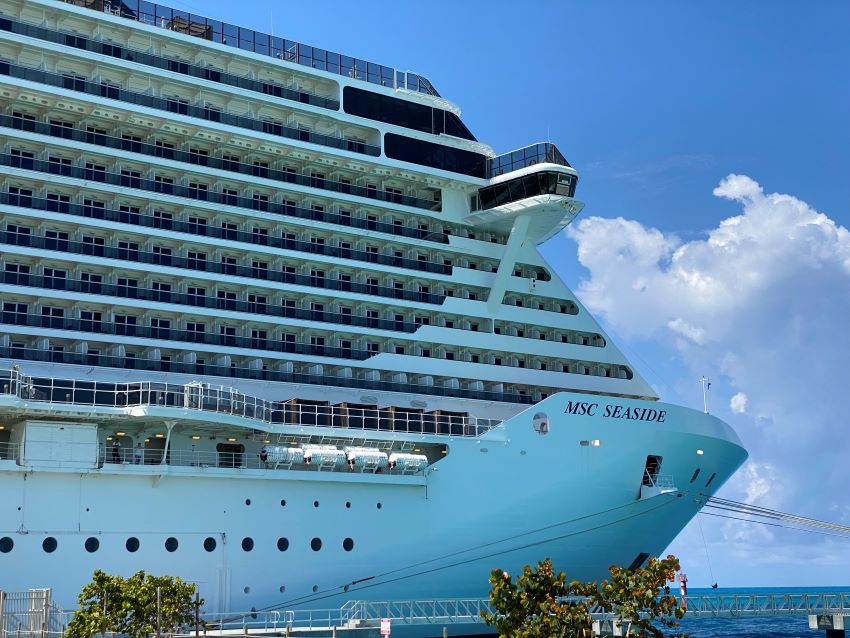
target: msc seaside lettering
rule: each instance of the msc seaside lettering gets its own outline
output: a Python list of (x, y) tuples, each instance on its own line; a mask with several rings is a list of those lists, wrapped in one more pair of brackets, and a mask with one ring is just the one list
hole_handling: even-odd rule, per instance
[[(601, 414), (602, 418), (607, 418), (655, 422), (661, 423), (665, 422), (667, 411), (649, 408), (631, 407), (625, 407), (618, 405), (606, 404)], [(564, 413), (579, 416), (596, 416), (599, 412), (600, 407), (598, 403), (568, 401)]]

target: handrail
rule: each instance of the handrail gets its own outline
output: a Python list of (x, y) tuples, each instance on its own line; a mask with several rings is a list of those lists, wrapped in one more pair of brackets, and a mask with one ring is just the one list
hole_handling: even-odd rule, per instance
[(95, 245), (71, 240), (57, 239), (34, 235), (0, 231), (0, 243), (18, 246), (23, 246), (80, 255), (87, 255), (143, 264), (150, 264), (207, 273), (223, 274), (257, 280), (271, 281), (325, 289), (342, 291), (440, 305), (445, 301), (445, 296), (427, 292), (421, 292), (339, 280), (317, 275), (302, 275), (268, 268), (241, 266), (204, 259), (178, 256), (145, 251), (138, 248), (125, 248)]
[(338, 110), (340, 103), (338, 99), (326, 98), (300, 88), (294, 89), (274, 83), (269, 83), (243, 76), (159, 56), (140, 50), (91, 39), (75, 34), (65, 33), (36, 25), (11, 19), (4, 16), (0, 18), (0, 30), (92, 52), (123, 60), (191, 76), (231, 86), (332, 110)]
[[(47, 123), (6, 115), (0, 115), (0, 125), (10, 128), (63, 139), (68, 139), (88, 144), (177, 161), (191, 165), (207, 167), (285, 183), (289, 183), (386, 202), (404, 205), (432, 211), (440, 211), (442, 202), (349, 184), (327, 178), (274, 169), (161, 146), (139, 141), (117, 137), (58, 124)], [(420, 238), (426, 238), (434, 233), (420, 231)]]
[(439, 97), (439, 93), (427, 79), (419, 75), (365, 61), (238, 26), (150, 2), (140, 3), (136, 0), (63, 0), (67, 3), (96, 10), (100, 8), (105, 13), (161, 27), (173, 31), (195, 36), (213, 42), (253, 52), (347, 77), (394, 88), (402, 88)]
[(534, 144), (491, 158), (487, 160), (487, 177), (491, 178), (539, 163), (551, 163), (571, 167), (567, 160), (554, 144), (547, 142)]
[(161, 407), (210, 412), (249, 419), (272, 425), (288, 425), (334, 427), (350, 429), (444, 434), (456, 436), (479, 436), (503, 422), (499, 420), (452, 414), (429, 413), (413, 410), (342, 405), (335, 406), (300, 402), (296, 399), (285, 401), (267, 400), (240, 392), (232, 388), (195, 382), (183, 385), (148, 381), (121, 383), (20, 375), (14, 367), (11, 372), (0, 374), (0, 394), (11, 395), (28, 402), (128, 409), (136, 407)]
[(83, 78), (34, 69), (0, 60), (0, 74), (37, 83), (151, 108), (169, 113), (183, 115), (276, 136), (310, 143), (374, 157), (380, 156), (381, 151), (380, 146), (372, 145), (363, 141), (315, 133), (309, 130), (292, 127), (276, 122), (261, 120), (231, 113), (209, 106), (196, 106), (174, 98), (165, 98), (127, 90), (109, 84), (93, 82)]
[[(0, 192), (0, 204), (4, 204), (89, 218), (96, 218), (125, 224), (214, 238), (313, 254), (378, 264), (422, 272), (450, 275), (454, 267), (440, 263), (399, 257), (323, 244), (229, 229), (218, 226), (163, 219), (152, 215), (91, 206), (27, 196), (25, 206), (18, 195)], [(0, 166), (4, 161), (0, 157)]]
[[(126, 299), (134, 299), (155, 302), (248, 313), (253, 314), (369, 328), (396, 332), (413, 333), (422, 326), (413, 322), (374, 318), (357, 315), (292, 307), (269, 302), (256, 302), (226, 299), (210, 296), (192, 295), (137, 286), (131, 287), (67, 278), (60, 278), (0, 271), (0, 283), (10, 285), (43, 288)], [(466, 329), (461, 327), (453, 329)]]
[(137, 370), (281, 382), (347, 388), (351, 388), (445, 397), (452, 397), (530, 405), (538, 401), (530, 394), (476, 390), (446, 385), (375, 380), (350, 376), (336, 376), (318, 373), (314, 374), (247, 367), (238, 367), (156, 359), (136, 358), (87, 353), (40, 349), (12, 342), (10, 346), (0, 346), (0, 359), (58, 363), (87, 366), (99, 366), (117, 369)]

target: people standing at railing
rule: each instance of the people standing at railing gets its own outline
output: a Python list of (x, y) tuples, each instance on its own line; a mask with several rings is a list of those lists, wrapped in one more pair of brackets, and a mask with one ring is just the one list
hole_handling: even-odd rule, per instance
[(116, 464), (121, 462), (121, 451), (119, 439), (115, 438), (112, 445), (112, 462)]
[(267, 467), (268, 456), (268, 452), (266, 447), (267, 446), (263, 445), (260, 450), (259, 457), (262, 467)]
[(134, 459), (134, 464), (143, 464), (144, 450), (141, 442), (139, 441), (134, 449), (133, 455)]

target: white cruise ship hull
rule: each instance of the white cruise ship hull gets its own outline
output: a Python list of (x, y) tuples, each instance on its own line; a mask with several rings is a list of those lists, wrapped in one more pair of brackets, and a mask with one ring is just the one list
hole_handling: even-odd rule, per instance
[[(490, 570), (497, 567), (512, 573), (547, 556), (572, 579), (602, 579), (610, 564), (631, 565), (640, 554), (658, 555), (697, 512), (706, 495), (713, 494), (747, 457), (732, 429), (710, 415), (668, 404), (560, 393), (528, 409), (478, 438), (451, 438), (447, 457), (431, 466), (425, 476), (183, 467), (119, 464), (86, 471), (22, 467), (14, 460), (0, 461), (0, 536), (13, 539), (13, 550), (0, 555), (0, 589), (15, 591), (50, 585), (59, 604), (73, 608), (77, 594), (95, 569), (127, 575), (139, 570), (172, 574), (198, 584), (208, 612), (271, 608), (339, 607), (345, 600), (486, 597)], [(647, 455), (662, 457), (667, 489), (641, 488)], [(46, 537), (57, 539), (57, 550), (47, 554), (42, 547)], [(131, 537), (139, 540), (139, 550), (129, 553), (125, 543)], [(632, 416), (656, 416), (652, 421), (622, 418), (626, 407)], [(168, 538), (178, 539), (177, 549), (169, 553), (164, 546)], [(97, 552), (85, 550), (88, 538), (98, 539)], [(204, 551), (205, 538), (217, 539), (214, 551)], [(539, 434), (542, 415), (548, 420), (548, 433)], [(254, 540), (251, 552), (241, 546), (245, 537)], [(288, 540), (286, 551), (278, 551), (280, 537)], [(349, 552), (342, 547), (347, 537), (355, 543)], [(321, 549), (310, 548), (315, 538), (321, 539)]]

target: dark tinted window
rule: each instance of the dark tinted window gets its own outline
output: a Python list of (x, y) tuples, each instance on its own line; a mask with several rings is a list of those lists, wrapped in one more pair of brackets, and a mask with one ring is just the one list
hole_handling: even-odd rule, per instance
[(46, 553), (50, 553), (54, 552), (57, 548), (57, 540), (53, 537), (46, 537), (43, 541), (42, 545), (43, 549)]
[(168, 552), (172, 552), (176, 551), (178, 547), (178, 543), (177, 539), (173, 537), (169, 537), (165, 542), (165, 547)]
[(99, 540), (94, 537), (89, 537), (85, 542), (85, 549), (90, 553), (96, 552), (99, 548)]
[(277, 548), (281, 551), (285, 551), (287, 550), (289, 546), (289, 542), (287, 538), (279, 538), (277, 542)]
[(448, 171), (481, 178), (485, 178), (486, 157), (481, 154), (394, 134), (388, 132), (385, 136), (385, 154), (390, 158)]
[(125, 545), (128, 552), (135, 552), (139, 549), (140, 545), (139, 539), (135, 537), (129, 537), (126, 542)]
[(476, 139), (458, 117), (453, 113), (425, 105), (348, 86), (344, 88), (344, 109), (346, 113), (390, 124), (434, 134), (444, 133), (470, 140)]
[(11, 551), (14, 546), (14, 542), (12, 538), (8, 537), (2, 537), (0, 540), (0, 553), (7, 553)]
[(211, 537), (207, 537), (204, 541), (203, 545), (205, 550), (208, 552), (212, 552), (216, 549), (217, 543), (215, 539)]
[(507, 203), (543, 194), (565, 195), (570, 197), (574, 196), (577, 179), (571, 175), (554, 172), (535, 173), (480, 189), (479, 194), (480, 209), (487, 209)]

